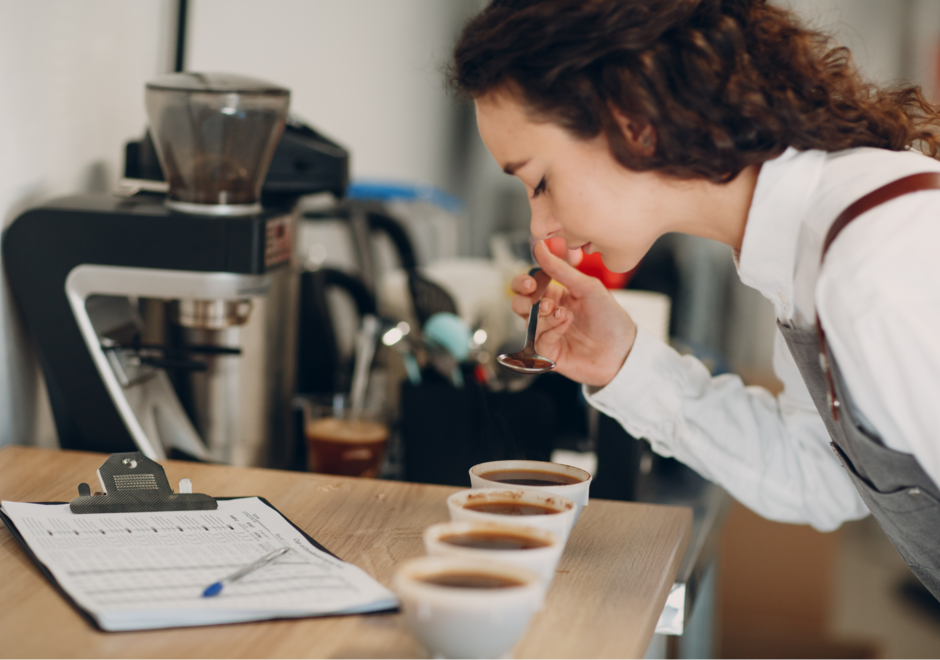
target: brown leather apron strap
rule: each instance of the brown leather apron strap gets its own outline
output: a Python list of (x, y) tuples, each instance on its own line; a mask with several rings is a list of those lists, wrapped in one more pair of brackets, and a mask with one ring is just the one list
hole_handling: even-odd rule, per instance
[(839, 215), (831, 226), (824, 241), (821, 260), (823, 260), (831, 244), (844, 227), (858, 216), (875, 207), (903, 195), (924, 190), (935, 189), (940, 189), (940, 172), (928, 172), (908, 176), (889, 183), (864, 196), (849, 206)]
[[(889, 183), (862, 197), (846, 208), (836, 219), (831, 226), (824, 241), (821, 256), (821, 265), (830, 246), (838, 235), (849, 223), (860, 215), (873, 208), (903, 195), (924, 190), (940, 189), (940, 172), (926, 172), (907, 176)], [(829, 390), (829, 402), (833, 418), (838, 421), (840, 404), (836, 396), (832, 375), (825, 348), (825, 335), (817, 312), (816, 320), (820, 345), (820, 362), (827, 378)]]

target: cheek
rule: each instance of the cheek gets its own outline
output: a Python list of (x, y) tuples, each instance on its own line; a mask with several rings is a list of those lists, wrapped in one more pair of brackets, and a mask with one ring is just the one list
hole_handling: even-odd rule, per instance
[(590, 241), (599, 245), (616, 243), (624, 225), (622, 210), (611, 204), (606, 204), (604, 198), (587, 193), (582, 189), (569, 195), (559, 195), (554, 201), (555, 215), (559, 223), (571, 237), (584, 241)]
[(546, 203), (557, 222), (571, 238), (581, 238), (587, 240), (602, 227), (605, 214), (601, 212), (597, 197), (591, 195), (588, 186), (573, 186), (554, 189), (546, 198)]

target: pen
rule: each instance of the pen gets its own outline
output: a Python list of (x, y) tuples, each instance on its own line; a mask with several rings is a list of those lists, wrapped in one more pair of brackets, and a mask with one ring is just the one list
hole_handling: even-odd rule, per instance
[(227, 584), (234, 582), (251, 573), (261, 568), (289, 551), (290, 547), (283, 547), (265, 555), (259, 559), (217, 582), (210, 585), (203, 591), (203, 597), (209, 597), (217, 595), (223, 588)]

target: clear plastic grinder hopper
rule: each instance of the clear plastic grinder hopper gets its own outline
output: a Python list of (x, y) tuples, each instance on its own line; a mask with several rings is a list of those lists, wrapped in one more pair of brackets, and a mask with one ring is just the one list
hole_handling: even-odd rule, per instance
[(289, 90), (262, 80), (234, 74), (185, 72), (160, 75), (146, 84), (146, 104), (154, 145), (168, 185), (167, 206), (181, 212), (216, 215), (249, 215), (260, 212), (261, 189), (274, 152), (284, 128), (290, 97)]

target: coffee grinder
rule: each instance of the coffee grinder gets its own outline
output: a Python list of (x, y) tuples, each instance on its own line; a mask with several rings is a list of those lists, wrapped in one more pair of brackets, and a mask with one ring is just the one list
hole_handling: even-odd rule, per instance
[[(289, 467), (292, 461), (291, 399), (295, 378), (297, 271), (293, 266), (294, 202), (298, 195), (318, 190), (293, 183), (274, 187), (276, 204), (262, 207), (262, 186), (285, 126), (290, 91), (260, 80), (228, 74), (177, 73), (160, 76), (146, 84), (146, 102), (152, 143), (166, 179), (166, 195), (143, 193), (120, 198), (84, 195), (57, 199), (21, 214), (5, 232), (2, 247), (8, 280), (43, 369), (61, 447), (111, 453), (139, 450), (154, 461), (177, 456), (232, 464)], [(341, 192), (348, 176), (348, 155), (329, 141), (323, 153), (340, 168)], [(302, 163), (300, 142), (314, 139), (296, 132), (287, 150), (293, 163)]]

